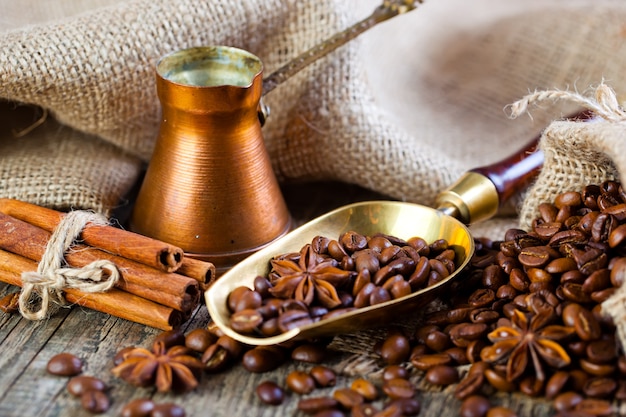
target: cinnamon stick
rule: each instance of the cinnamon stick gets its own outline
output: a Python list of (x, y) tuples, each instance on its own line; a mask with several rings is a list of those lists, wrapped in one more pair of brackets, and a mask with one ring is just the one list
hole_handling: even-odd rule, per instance
[[(94, 261), (101, 259), (109, 260), (117, 266), (122, 278), (116, 285), (117, 288), (168, 307), (184, 312), (189, 312), (197, 307), (200, 297), (199, 285), (195, 279), (174, 273), (167, 273), (110, 253), (84, 245), (78, 244), (65, 254), (65, 260), (72, 267), (83, 267)], [(4, 213), (0, 213), (0, 248), (22, 256), (33, 261), (39, 262), (42, 258), (51, 233), (29, 223), (17, 219)]]
[[(182, 249), (164, 242), (111, 226), (87, 225), (82, 232), (81, 237), (85, 244), (166, 272), (175, 272), (180, 266), (184, 256)], [(0, 199), (0, 212), (36, 226), (52, 233), (65, 214), (61, 212), (15, 199)]]
[(196, 279), (199, 283), (202, 290), (207, 290), (211, 284), (216, 280), (216, 269), (213, 263), (192, 258), (188, 256), (185, 256), (180, 267), (177, 271), (179, 274)]
[[(163, 330), (170, 330), (179, 326), (188, 318), (187, 314), (126, 292), (114, 288), (106, 292), (94, 293), (88, 293), (73, 289), (64, 290), (66, 300), (71, 303), (127, 320)], [(19, 255), (0, 249), (0, 281), (17, 286), (22, 287), (21, 272), (37, 271), (37, 263)]]

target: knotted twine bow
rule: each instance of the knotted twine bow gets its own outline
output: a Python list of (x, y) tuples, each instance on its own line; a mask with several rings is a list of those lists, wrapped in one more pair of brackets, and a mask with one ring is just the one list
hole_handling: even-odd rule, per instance
[[(573, 92), (554, 90), (535, 92), (526, 96), (509, 106), (510, 118), (515, 118), (528, 111), (529, 106), (538, 102), (548, 100), (556, 101), (561, 100), (569, 101), (593, 112), (595, 116), (599, 116), (607, 122), (616, 125), (626, 122), (626, 113), (620, 104), (614, 90), (602, 82), (595, 90), (595, 97), (591, 98)], [(622, 284), (613, 295), (602, 303), (602, 313), (607, 317), (611, 318), (617, 329), (617, 334), (623, 350), (626, 351), (626, 285)], [(626, 135), (626, 126), (623, 127), (616, 141), (612, 141), (600, 134), (594, 137), (594, 141), (590, 143), (595, 150), (605, 153), (615, 164), (619, 169), (626, 167), (620, 143)], [(622, 275), (626, 274), (623, 269), (618, 271), (612, 271), (612, 274)], [(622, 282), (626, 281), (625, 277), (618, 277), (618, 281)], [(578, 139), (584, 142), (584, 139), (572, 135), (572, 139)], [(626, 172), (620, 173), (622, 178)]]
[[(63, 289), (74, 288), (84, 292), (103, 292), (111, 289), (120, 278), (119, 270), (113, 262), (106, 260), (95, 261), (81, 268), (72, 268), (64, 267), (64, 254), (68, 251), (83, 229), (88, 223), (103, 225), (107, 224), (106, 217), (95, 213), (84, 211), (72, 211), (67, 214), (58, 225), (47, 244), (44, 254), (39, 264), (36, 272), (22, 272), (22, 290), (19, 297), (19, 309), (22, 316), (30, 320), (40, 320), (46, 317), (51, 304), (66, 305), (66, 301), (63, 295)], [(37, 309), (36, 296), (41, 299)]]

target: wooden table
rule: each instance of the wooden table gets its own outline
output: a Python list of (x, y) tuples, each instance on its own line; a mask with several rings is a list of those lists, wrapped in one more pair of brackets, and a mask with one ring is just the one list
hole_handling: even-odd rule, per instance
[[(292, 362), (284, 365), (277, 370), (263, 374), (250, 373), (238, 365), (220, 374), (204, 375), (200, 386), (194, 391), (185, 395), (160, 394), (153, 390), (132, 387), (111, 374), (114, 355), (125, 346), (140, 346), (149, 347), (158, 330), (78, 307), (61, 310), (48, 319), (40, 322), (30, 322), (16, 315), (0, 314), (0, 395), (0, 416), (86, 416), (91, 415), (81, 408), (80, 401), (69, 394), (66, 389), (68, 378), (51, 375), (46, 372), (46, 364), (53, 355), (62, 352), (70, 352), (83, 359), (86, 364), (84, 374), (96, 376), (104, 380), (110, 387), (111, 408), (106, 415), (116, 416), (127, 402), (135, 398), (150, 397), (159, 402), (174, 402), (184, 407), (188, 416), (302, 416), (296, 409), (298, 395), (290, 395), (282, 406), (274, 407), (261, 404), (255, 393), (255, 388), (261, 381), (269, 379), (282, 384), (287, 373), (295, 369), (309, 369), (310, 365)], [(353, 186), (334, 183), (285, 185), (284, 191), (287, 202), (297, 223), (301, 223), (334, 208), (353, 202), (386, 197)], [(349, 348), (351, 338), (347, 337), (343, 343), (332, 345), (328, 360), (325, 364), (341, 371), (337, 386), (347, 386), (359, 373), (382, 368), (382, 364), (374, 354), (356, 355)], [(420, 378), (422, 374), (415, 372), (413, 378), (421, 389), (418, 397), (422, 405), (421, 416), (457, 416), (460, 404), (453, 396), (451, 387), (444, 390), (428, 387)], [(496, 395), (494, 402), (508, 405), (519, 411), (520, 416), (546, 416), (552, 414), (548, 404), (539, 400), (532, 401), (521, 395)], [(201, 306), (183, 329), (188, 330), (206, 326), (210, 320), (205, 307)], [(377, 332), (356, 336), (360, 344), (374, 342)], [(15, 287), (1, 284), (0, 296), (15, 291)], [(329, 394), (333, 389), (315, 390), (316, 395)], [(376, 371), (370, 377), (376, 379)]]

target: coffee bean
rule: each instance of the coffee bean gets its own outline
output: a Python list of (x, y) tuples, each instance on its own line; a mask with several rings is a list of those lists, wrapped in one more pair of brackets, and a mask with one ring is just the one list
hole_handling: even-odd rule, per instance
[(333, 397), (344, 409), (349, 410), (354, 407), (364, 403), (365, 399), (361, 394), (353, 389), (349, 388), (338, 388), (333, 393)]
[(263, 403), (271, 405), (278, 405), (282, 404), (285, 398), (285, 394), (283, 389), (279, 385), (272, 381), (262, 381), (256, 388), (256, 393), (259, 398)]
[(149, 417), (151, 412), (154, 408), (155, 404), (151, 399), (147, 398), (140, 398), (132, 400), (123, 407), (121, 413), (121, 417)]
[(298, 402), (297, 408), (304, 413), (309, 414), (316, 414), (324, 410), (337, 408), (339, 404), (337, 400), (331, 397), (326, 396), (324, 397), (312, 397), (300, 399)]
[(376, 386), (371, 382), (362, 378), (357, 378), (351, 384), (350, 388), (358, 393), (363, 396), (366, 401), (375, 401), (378, 397), (378, 392)]
[(150, 412), (150, 417), (185, 417), (186, 415), (184, 408), (174, 403), (160, 403), (155, 405), (151, 413)]
[(589, 398), (585, 398), (577, 404), (574, 408), (574, 410), (594, 416), (612, 416), (616, 413), (610, 401), (605, 400)]
[(55, 355), (48, 362), (46, 368), (48, 372), (55, 375), (64, 376), (73, 376), (77, 375), (82, 372), (83, 363), (81, 359), (74, 355), (66, 352)]
[(611, 397), (617, 388), (617, 383), (614, 379), (605, 377), (596, 377), (588, 379), (583, 388), (583, 392), (589, 397), (600, 398), (607, 398)]
[(422, 371), (426, 371), (431, 368), (438, 365), (448, 365), (452, 363), (452, 358), (448, 355), (444, 353), (439, 353), (437, 354), (428, 354), (416, 356), (410, 359), (412, 365), (417, 369)]
[(310, 376), (314, 379), (315, 383), (319, 387), (328, 387), (336, 385), (336, 376), (335, 372), (331, 369), (322, 365), (314, 366), (310, 371)]
[(407, 337), (399, 333), (397, 334), (393, 334), (386, 338), (381, 347), (381, 358), (389, 365), (395, 365), (408, 360), (411, 347)]
[(454, 394), (457, 399), (462, 400), (468, 397), (479, 393), (483, 385), (484, 381), (484, 377), (483, 372), (469, 372), (457, 385)]
[(517, 415), (514, 411), (509, 408), (501, 406), (496, 406), (489, 409), (486, 414), (486, 417), (517, 417)]
[(569, 380), (569, 373), (565, 371), (555, 371), (552, 375), (548, 380), (546, 384), (545, 391), (545, 397), (548, 399), (554, 399), (557, 395), (561, 393)]
[(247, 371), (255, 373), (261, 373), (270, 371), (275, 369), (285, 362), (286, 358), (286, 354), (282, 348), (273, 346), (258, 346), (245, 352), (242, 359), (242, 364)]
[(97, 390), (85, 391), (81, 396), (81, 406), (87, 411), (91, 413), (98, 414), (106, 412), (110, 407), (110, 400), (106, 393), (102, 391)]
[(289, 330), (311, 324), (313, 322), (307, 310), (289, 310), (279, 315), (277, 323), (278, 327), (281, 332), (288, 332)]
[(206, 329), (202, 328), (197, 328), (188, 333), (185, 337), (185, 346), (197, 352), (203, 352), (212, 344), (218, 339)]
[(231, 315), (230, 320), (230, 326), (236, 331), (243, 334), (251, 334), (255, 332), (262, 323), (264, 319), (262, 315), (258, 310), (251, 308), (247, 308), (238, 310)]
[(401, 378), (396, 378), (384, 381), (382, 389), (385, 394), (389, 397), (393, 399), (408, 398), (412, 398), (415, 394), (416, 388), (409, 380)]
[(587, 341), (599, 339), (602, 332), (598, 322), (589, 310), (577, 303), (570, 303), (563, 309), (562, 316), (564, 323), (569, 326), (574, 327), (578, 335), (582, 340)]
[(458, 372), (456, 368), (452, 366), (439, 365), (431, 368), (427, 371), (425, 375), (425, 379), (430, 383), (434, 385), (442, 385), (446, 386), (458, 382), (459, 378)]
[(339, 243), (342, 245), (345, 250), (352, 253), (366, 248), (368, 243), (367, 238), (360, 234), (353, 231), (349, 231), (342, 234), (339, 239)]
[(83, 394), (88, 391), (94, 390), (95, 391), (104, 391), (106, 388), (106, 384), (101, 379), (91, 376), (86, 376), (82, 375), (80, 376), (76, 376), (72, 378), (68, 381), (67, 388), (68, 392), (74, 396), (80, 397)]
[(459, 413), (461, 417), (484, 417), (490, 408), (490, 404), (489, 400), (485, 397), (477, 395), (472, 395), (463, 400)]
[(577, 393), (578, 392), (569, 391), (560, 394), (555, 398), (553, 403), (556, 410), (560, 412), (571, 410), (583, 400), (583, 396)]
[(499, 391), (504, 392), (511, 392), (515, 391), (517, 387), (516, 384), (508, 380), (505, 375), (499, 372), (494, 369), (486, 369), (484, 372), (484, 376), (491, 385)]
[(388, 407), (397, 406), (401, 412), (401, 416), (416, 416), (420, 414), (421, 408), (421, 403), (415, 398), (400, 398), (391, 401), (388, 405)]
[(612, 338), (610, 339), (601, 339), (590, 342), (586, 347), (586, 352), (587, 357), (591, 362), (600, 364), (609, 363), (613, 362), (617, 357), (617, 345), (614, 339)]
[(286, 380), (286, 384), (289, 389), (294, 392), (298, 394), (307, 394), (311, 392), (315, 389), (315, 381), (311, 375), (303, 371), (292, 371), (287, 375)]
[(397, 378), (406, 379), (410, 376), (408, 372), (403, 366), (397, 365), (387, 365), (383, 370), (383, 381)]

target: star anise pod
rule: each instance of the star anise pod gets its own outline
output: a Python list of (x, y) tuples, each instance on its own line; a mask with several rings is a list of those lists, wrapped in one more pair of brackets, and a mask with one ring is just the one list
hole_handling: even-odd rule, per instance
[(312, 249), (311, 245), (307, 244), (303, 247), (297, 260), (287, 258), (273, 259), (271, 263), (272, 271), (270, 275), (273, 286), (269, 291), (274, 296), (280, 298), (294, 298), (310, 306), (315, 299), (324, 307), (331, 309), (341, 305), (341, 301), (338, 295), (337, 288), (345, 285), (350, 282), (353, 275), (352, 272), (341, 269), (335, 266), (333, 260), (318, 254)]
[(155, 386), (159, 392), (166, 392), (170, 391), (183, 392), (191, 391), (198, 386), (203, 365), (199, 359), (193, 355), (191, 350), (184, 346), (178, 345), (168, 348), (165, 343), (159, 342), (154, 344), (152, 351), (144, 348), (133, 348), (124, 355), (121, 363), (112, 369), (112, 373), (116, 376), (135, 386), (144, 387)]
[(543, 366), (545, 364), (552, 368), (561, 368), (570, 364), (571, 360), (567, 352), (559, 343), (574, 333), (574, 329), (570, 327), (550, 324), (555, 316), (553, 310), (547, 309), (535, 314), (527, 315), (521, 311), (515, 309), (511, 319), (511, 326), (502, 326), (497, 328), (492, 332), (488, 334), (488, 338), (494, 344), (483, 349), (480, 357), (485, 361), (491, 363), (506, 363), (506, 378), (510, 381), (517, 380), (531, 365), (534, 369), (537, 379), (543, 381), (546, 377)]

